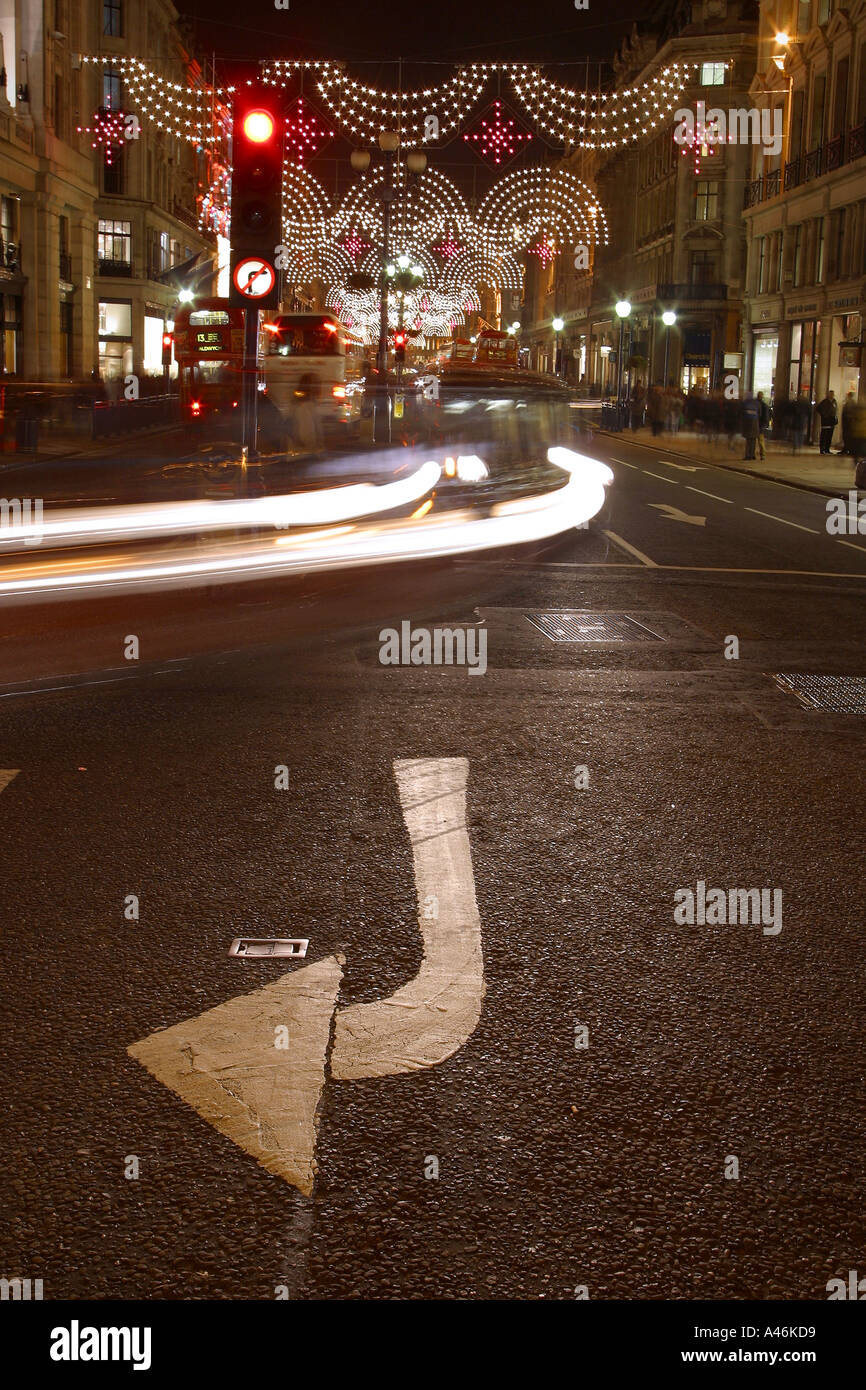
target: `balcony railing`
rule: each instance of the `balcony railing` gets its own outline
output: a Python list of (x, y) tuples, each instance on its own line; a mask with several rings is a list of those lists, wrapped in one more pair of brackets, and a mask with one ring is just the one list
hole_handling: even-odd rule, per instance
[(822, 171), (822, 147), (818, 146), (813, 150), (807, 153), (804, 160), (803, 181), (807, 182), (814, 178), (818, 177)]
[(824, 166), (825, 172), (838, 168), (843, 162), (843, 141), (841, 135), (827, 142), (824, 148), (825, 153)]
[[(839, 136), (785, 164), (782, 183), (785, 193), (825, 173), (832, 171), (866, 155), (866, 120), (848, 130), (847, 134)], [(780, 171), (773, 171), (763, 177), (746, 184), (744, 192), (744, 207), (749, 208), (780, 193)]]
[(706, 300), (727, 300), (727, 284), (707, 281), (707, 283), (676, 283), (660, 284), (657, 289), (657, 299), (662, 300), (687, 300), (691, 301)]
[(802, 180), (801, 163), (800, 157), (785, 164), (784, 184), (785, 192), (798, 186)]
[(763, 179), (760, 177), (745, 185), (744, 202), (744, 208), (752, 207), (762, 201), (763, 193)]
[(98, 274), (107, 276), (130, 277), (133, 273), (131, 263), (127, 261), (115, 260), (108, 260), (100, 259), (98, 263)]

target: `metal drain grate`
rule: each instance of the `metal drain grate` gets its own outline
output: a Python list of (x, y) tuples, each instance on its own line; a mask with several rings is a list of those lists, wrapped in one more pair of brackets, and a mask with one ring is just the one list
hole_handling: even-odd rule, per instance
[(564, 611), (526, 614), (527, 620), (553, 642), (566, 642), (571, 643), (661, 641), (661, 636), (630, 617), (622, 614), (603, 614), (579, 611)]
[(776, 673), (774, 678), (779, 688), (794, 694), (805, 708), (835, 713), (862, 715), (866, 714), (866, 677), (852, 676), (823, 675), (806, 673)]
[(310, 939), (269, 939), (235, 938), (229, 949), (229, 955), (242, 958), (273, 958), (278, 957), (305, 958)]

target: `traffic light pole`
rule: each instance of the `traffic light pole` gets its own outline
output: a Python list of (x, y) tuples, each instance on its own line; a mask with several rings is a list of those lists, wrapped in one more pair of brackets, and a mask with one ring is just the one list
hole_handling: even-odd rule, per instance
[(245, 461), (252, 461), (257, 455), (258, 366), (259, 309), (249, 305), (245, 310), (244, 347), (242, 379), (242, 446)]

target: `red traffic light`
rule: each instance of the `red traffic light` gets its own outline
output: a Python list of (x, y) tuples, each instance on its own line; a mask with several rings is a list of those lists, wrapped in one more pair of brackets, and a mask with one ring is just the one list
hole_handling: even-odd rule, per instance
[(168, 332), (164, 332), (162, 338), (162, 344), (164, 348), (170, 347), (172, 343), (172, 334)]
[(242, 126), (244, 137), (256, 144), (264, 144), (272, 138), (275, 132), (275, 121), (270, 112), (262, 108), (254, 108), (244, 116)]
[(405, 347), (407, 342), (408, 334), (402, 331), (397, 331), (394, 338), (395, 346)]

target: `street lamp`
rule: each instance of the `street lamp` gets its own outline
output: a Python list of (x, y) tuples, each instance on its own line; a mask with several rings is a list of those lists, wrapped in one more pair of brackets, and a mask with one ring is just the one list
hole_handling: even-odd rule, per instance
[(564, 321), (561, 317), (557, 317), (552, 320), (552, 325), (555, 335), (555, 346), (554, 371), (556, 375), (560, 375), (560, 359), (559, 336), (564, 328)]
[(631, 312), (631, 303), (627, 300), (619, 300), (615, 306), (615, 311), (619, 319), (619, 346), (617, 360), (617, 391), (618, 425), (621, 430), (622, 426), (622, 411), (623, 407), (622, 396), (624, 337), (624, 322)]
[(671, 310), (667, 310), (662, 313), (662, 321), (666, 328), (663, 383), (666, 390), (668, 386), (669, 351), (670, 341), (670, 332), (671, 328), (676, 322), (677, 317), (675, 312)]
[[(378, 137), (378, 145), (384, 159), (384, 179), (375, 192), (382, 207), (383, 242), (382, 249), (383, 272), (380, 277), (380, 314), (377, 368), (380, 375), (380, 386), (385, 389), (387, 399), (388, 330), (388, 279), (396, 276), (397, 268), (391, 261), (391, 224), (392, 206), (397, 199), (408, 194), (411, 185), (397, 186), (394, 180), (394, 160), (400, 144), (399, 132), (392, 130), (382, 130)], [(427, 155), (419, 150), (407, 154), (406, 169), (413, 179), (419, 177), (427, 167)], [(365, 173), (370, 167), (372, 156), (369, 150), (355, 150), (350, 155), (351, 166), (357, 173)], [(390, 438), (390, 410), (386, 408), (386, 423), (383, 429), (374, 423), (374, 430), (377, 440)], [(401, 264), (399, 269), (404, 270), (410, 265), (410, 258), (405, 256), (405, 267)]]

